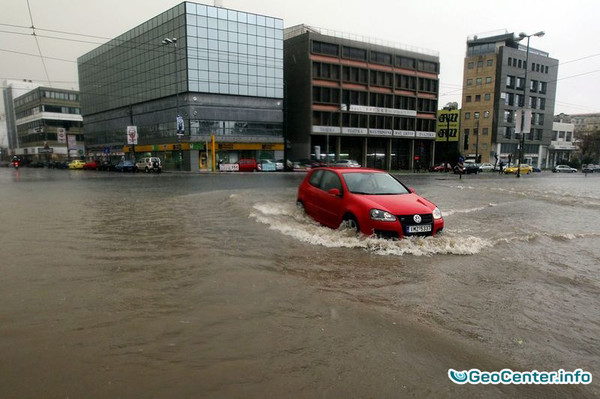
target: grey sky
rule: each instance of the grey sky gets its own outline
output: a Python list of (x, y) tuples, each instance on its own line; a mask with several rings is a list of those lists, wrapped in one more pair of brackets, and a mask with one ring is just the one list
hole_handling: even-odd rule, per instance
[[(550, 56), (560, 61), (555, 113), (583, 113), (600, 111), (597, 92), (600, 85), (600, 26), (597, 22), (600, 6), (598, 0), (576, 0), (568, 2), (528, 0), (482, 1), (478, 0), (436, 1), (372, 0), (368, 1), (346, 0), (221, 0), (224, 7), (283, 18), (285, 27), (303, 23), (318, 27), (391, 41), (438, 51), (441, 63), (439, 107), (450, 101), (460, 102), (463, 61), (467, 36), (497, 30), (532, 33), (543, 30), (547, 33), (543, 38), (531, 38), (531, 47), (549, 52)], [(16, 53), (39, 54), (38, 46), (30, 30), (6, 25), (31, 26), (31, 18), (37, 30), (40, 51), (44, 56), (49, 78), (54, 87), (78, 88), (76, 58), (100, 44), (76, 42), (72, 39), (100, 43), (107, 40), (84, 36), (64, 35), (50, 30), (110, 38), (117, 36), (180, 2), (179, 0), (29, 0), (31, 15), (26, 0), (0, 0), (0, 79), (28, 79), (45, 82), (47, 78), (41, 58)], [(71, 40), (58, 40), (41, 36), (63, 37)], [(29, 33), (24, 35), (6, 32)]]

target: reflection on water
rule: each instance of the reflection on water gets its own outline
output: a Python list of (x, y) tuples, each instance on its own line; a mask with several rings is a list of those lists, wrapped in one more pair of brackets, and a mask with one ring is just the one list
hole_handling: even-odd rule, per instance
[(303, 175), (284, 174), (212, 175), (124, 175), (104, 173), (26, 169), (0, 171), (1, 241), (0, 284), (0, 397), (315, 397), (363, 397), (434, 396), (487, 397), (592, 396), (582, 387), (543, 387), (509, 386), (480, 386), (461, 389), (447, 381), (447, 369), (584, 369), (599, 374), (600, 310), (596, 304), (600, 289), (597, 267), (600, 262), (600, 229), (591, 222), (597, 219), (600, 190), (596, 176), (529, 176), (520, 180), (493, 175), (458, 180), (449, 176), (403, 176), (403, 180), (441, 208), (447, 224), (442, 236), (394, 241), (354, 236), (347, 231), (324, 228), (296, 210), (296, 188)]

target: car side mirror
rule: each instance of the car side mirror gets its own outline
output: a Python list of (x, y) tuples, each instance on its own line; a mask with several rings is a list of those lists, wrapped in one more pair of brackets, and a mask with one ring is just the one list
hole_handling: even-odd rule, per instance
[(416, 192), (414, 188), (413, 187), (409, 187), (409, 191), (414, 194), (416, 194)]
[(328, 194), (335, 197), (341, 197), (341, 193), (339, 189), (337, 188), (330, 188), (332, 189), (328, 190)]

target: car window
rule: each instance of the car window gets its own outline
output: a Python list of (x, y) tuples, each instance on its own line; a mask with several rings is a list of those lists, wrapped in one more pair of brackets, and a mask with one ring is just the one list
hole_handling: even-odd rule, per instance
[(315, 187), (319, 188), (322, 175), (323, 175), (323, 170), (317, 170), (313, 172), (309, 180), (309, 184)]
[(325, 191), (329, 191), (330, 189), (337, 188), (340, 192), (342, 191), (342, 187), (341, 182), (339, 178), (336, 173), (329, 171), (324, 171), (320, 186), (321, 189)]
[(361, 173), (342, 173), (342, 175), (350, 192), (357, 194), (380, 195), (390, 195), (405, 194), (409, 193), (405, 186), (403, 185), (391, 175), (384, 173), (363, 172)]

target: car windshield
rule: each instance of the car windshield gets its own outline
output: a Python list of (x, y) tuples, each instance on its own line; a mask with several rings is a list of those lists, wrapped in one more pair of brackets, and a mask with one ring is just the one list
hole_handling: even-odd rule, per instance
[(410, 192), (398, 181), (393, 177), (387, 173), (367, 172), (362, 172), (360, 173), (342, 173), (342, 175), (350, 192), (355, 194), (378, 195), (391, 195), (406, 194)]

